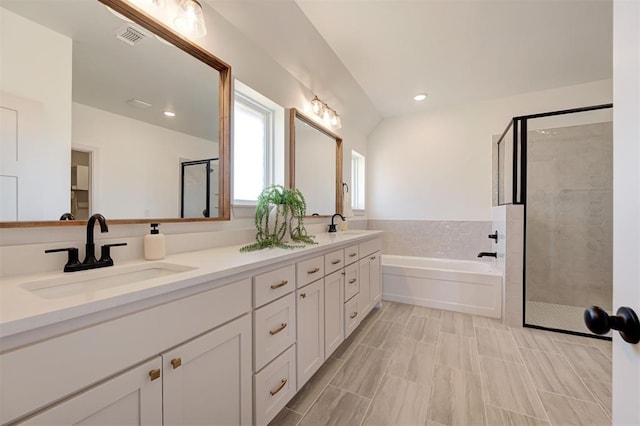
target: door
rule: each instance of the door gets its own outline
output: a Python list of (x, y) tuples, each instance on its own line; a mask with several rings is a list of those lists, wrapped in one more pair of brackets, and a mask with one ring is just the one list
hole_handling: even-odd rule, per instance
[(50, 409), (46, 409), (41, 413), (20, 424), (29, 425), (130, 425), (162, 425), (162, 388), (161, 365), (160, 356), (141, 365), (117, 376), (99, 385), (77, 395)]
[(332, 274), (325, 277), (324, 294), (325, 340), (325, 358), (328, 358), (342, 342), (344, 339), (344, 323), (343, 314), (345, 271), (337, 271)]
[(324, 334), (324, 279), (320, 279), (296, 291), (297, 298), (297, 306), (296, 310), (297, 320), (297, 341), (296, 348), (297, 354), (296, 358), (297, 368), (297, 389), (300, 389), (318, 369), (324, 361), (324, 347), (325, 343)]
[(371, 269), (370, 266), (371, 262), (370, 257), (372, 256), (368, 256), (358, 261), (359, 271), (359, 279), (360, 283), (358, 309), (359, 307), (359, 317), (363, 318), (367, 315), (371, 308), (370, 279), (370, 273)]
[(247, 425), (251, 423), (252, 417), (251, 318), (248, 314), (230, 323), (182, 345), (173, 350), (162, 355), (163, 373), (163, 394), (164, 424), (180, 426), (191, 425)]
[(369, 272), (370, 294), (370, 299), (372, 304), (374, 305), (380, 302), (382, 289), (381, 286), (380, 272), (381, 252), (376, 252), (369, 256)]
[[(615, 310), (621, 306), (628, 306), (640, 314), (640, 107), (640, 1), (614, 0), (614, 39), (613, 52), (614, 74), (614, 222), (613, 305)], [(640, 344), (632, 345), (623, 341), (617, 333), (613, 333), (613, 425), (640, 425)]]

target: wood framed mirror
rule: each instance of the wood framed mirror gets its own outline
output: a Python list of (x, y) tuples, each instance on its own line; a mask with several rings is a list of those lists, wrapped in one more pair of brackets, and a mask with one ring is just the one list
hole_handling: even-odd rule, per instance
[(308, 216), (330, 216), (335, 213), (343, 213), (342, 174), (342, 138), (324, 127), (297, 109), (291, 108), (290, 112), (289, 135), (289, 171), (290, 187), (299, 189), (305, 197)]
[[(3, 0), (0, 4), (4, 27), (2, 53), (4, 62), (12, 67), (0, 83), (0, 109), (3, 126), (2, 143), (0, 227), (81, 226), (91, 214), (100, 212), (114, 224), (230, 220), (230, 149), (231, 67), (204, 49), (123, 0), (29, 0)], [(183, 173), (184, 164), (207, 159), (209, 173)], [(60, 220), (63, 214), (70, 213), (75, 203), (78, 220)], [(185, 210), (183, 203), (194, 198), (204, 205)], [(8, 34), (29, 34), (29, 37), (4, 37)], [(164, 111), (176, 113), (174, 117), (165, 116)]]

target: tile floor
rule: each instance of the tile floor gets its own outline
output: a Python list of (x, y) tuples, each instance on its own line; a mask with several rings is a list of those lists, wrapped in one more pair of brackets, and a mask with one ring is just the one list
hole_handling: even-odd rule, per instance
[(433, 426), (448, 425), (611, 425), (611, 342), (523, 328), (510, 328), (493, 319), (384, 301), (383, 307), (372, 312), (270, 424), (274, 426), (315, 425), (357, 426), (362, 425)]

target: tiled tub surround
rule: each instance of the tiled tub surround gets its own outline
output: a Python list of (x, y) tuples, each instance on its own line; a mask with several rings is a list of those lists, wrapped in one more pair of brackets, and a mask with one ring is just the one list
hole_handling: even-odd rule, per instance
[(611, 309), (612, 303), (612, 150), (612, 122), (558, 128), (528, 132), (528, 166), (526, 220), (526, 300), (574, 306), (598, 305), (606, 309)]
[(499, 320), (384, 301), (381, 309), (374, 310), (272, 422), (273, 426), (316, 425), (554, 425), (611, 424), (611, 342), (517, 327), (511, 328), (502, 324)]
[(369, 219), (369, 229), (384, 231), (383, 242), (383, 253), (388, 254), (411, 256), (468, 260), (478, 260), (477, 254), (482, 251), (493, 251), (492, 241), (486, 237), (492, 232), (490, 221), (441, 221), (419, 220), (375, 220)]

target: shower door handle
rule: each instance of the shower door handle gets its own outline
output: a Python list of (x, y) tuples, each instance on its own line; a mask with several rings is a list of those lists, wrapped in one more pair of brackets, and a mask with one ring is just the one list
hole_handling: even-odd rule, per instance
[(636, 344), (640, 342), (640, 322), (636, 314), (631, 308), (625, 307), (620, 307), (617, 311), (616, 316), (610, 316), (602, 308), (595, 306), (591, 306), (584, 311), (584, 322), (589, 330), (596, 334), (605, 334), (612, 329), (617, 330), (625, 341), (629, 343)]

